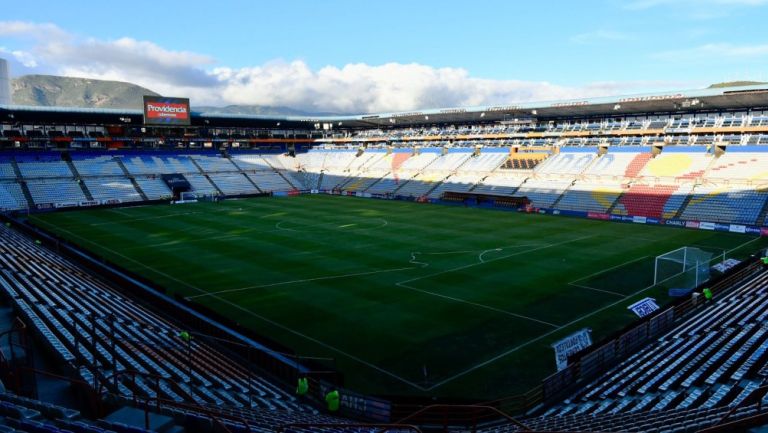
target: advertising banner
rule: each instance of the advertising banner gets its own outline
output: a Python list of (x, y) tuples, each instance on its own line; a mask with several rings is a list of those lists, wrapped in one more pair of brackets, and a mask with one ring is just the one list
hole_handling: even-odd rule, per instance
[(187, 126), (191, 124), (190, 103), (188, 98), (177, 98), (153, 96), (144, 96), (144, 123), (148, 125)]
[(552, 348), (554, 349), (556, 362), (558, 371), (565, 369), (567, 366), (568, 357), (573, 354), (579, 352), (587, 347), (591, 346), (592, 342), (590, 332), (591, 332), (588, 328), (584, 328), (552, 344)]

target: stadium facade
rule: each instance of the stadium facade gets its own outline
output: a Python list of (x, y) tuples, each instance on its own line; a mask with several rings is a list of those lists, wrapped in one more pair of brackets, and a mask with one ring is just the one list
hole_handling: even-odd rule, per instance
[[(0, 393), (7, 425), (21, 431), (99, 430), (132, 431), (118, 422), (91, 421), (104, 416), (106, 408), (139, 407), (186, 431), (302, 431), (363, 431), (359, 424), (384, 423), (391, 430), (417, 429), (414, 425), (445, 430), (522, 431), (691, 431), (765, 424), (768, 412), (764, 407), (768, 335), (766, 331), (766, 271), (756, 258), (746, 259), (706, 285), (715, 300), (691, 297), (653, 312), (614, 336), (567, 357), (567, 365), (530, 393), (490, 402), (433, 407), (420, 401), (415, 408), (393, 398), (364, 395), (342, 388), (341, 412), (327, 413), (322, 400), (342, 383), (329, 377), (312, 377), (311, 395), (297, 398), (290, 384), (313, 371), (313, 366), (272, 348), (262, 337), (212, 316), (181, 299), (166, 297), (151, 284), (27, 223), (25, 213), (223, 198), (327, 194), (499, 208), (601, 220), (763, 236), (768, 234), (768, 86), (750, 86), (499, 106), (454, 108), (333, 117), (256, 116), (190, 112), (188, 101), (167, 99), (174, 109), (153, 108), (153, 113), (183, 113), (180, 121), (146, 122), (146, 111), (0, 105), (0, 207), (9, 226), (0, 229), (0, 284), (19, 322), (9, 322), (8, 346), (20, 349), (3, 352), (4, 382), (17, 393)], [(66, 377), (92, 402), (91, 409), (76, 414), (34, 399), (36, 391), (27, 333), (64, 367)], [(194, 327), (195, 339), (179, 337), (179, 325)]]

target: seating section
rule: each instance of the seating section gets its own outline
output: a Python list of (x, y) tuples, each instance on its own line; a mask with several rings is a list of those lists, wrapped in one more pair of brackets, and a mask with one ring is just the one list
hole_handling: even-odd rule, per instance
[[(132, 184), (134, 180), (149, 199), (167, 198), (172, 194), (157, 176), (167, 173), (183, 173), (191, 183), (193, 192), (212, 194), (221, 190), (224, 194), (235, 195), (302, 190), (346, 190), (352, 192), (438, 199), (447, 191), (529, 197), (535, 207), (637, 216), (758, 225), (765, 221), (768, 180), (768, 152), (727, 152), (717, 157), (698, 147), (687, 153), (682, 147), (671, 147), (655, 157), (648, 149), (618, 149), (602, 154), (564, 150), (555, 154), (519, 152), (512, 155), (491, 149), (484, 153), (452, 148), (437, 153), (430, 149), (415, 153), (398, 151), (385, 153), (380, 147), (361, 152), (356, 149), (313, 149), (293, 157), (286, 154), (236, 154), (230, 158), (212, 154), (173, 154), (167, 153), (123, 155), (77, 153), (72, 156), (76, 174), (55, 154), (26, 154), (0, 160), (0, 174), (4, 192), (0, 193), (0, 207), (7, 210), (27, 207), (23, 183), (28, 184), (33, 204), (72, 203), (86, 200), (77, 183), (82, 181), (95, 200), (139, 201), (142, 197)], [(536, 161), (535, 169), (509, 164), (512, 159)], [(16, 180), (16, 164), (24, 177)], [(701, 119), (702, 125), (712, 119)]]
[(153, 176), (148, 177), (136, 177), (135, 180), (148, 199), (153, 200), (171, 197), (172, 196), (172, 192), (161, 178)]
[(228, 172), (237, 171), (238, 169), (231, 161), (230, 159), (222, 157), (215, 157), (199, 155), (194, 155), (189, 158), (195, 161), (200, 168), (206, 173), (219, 172)]
[(568, 175), (581, 173), (597, 156), (593, 153), (575, 153), (561, 152), (549, 158), (537, 166), (535, 170), (539, 175), (553, 174), (554, 175)]
[(95, 200), (103, 200), (116, 199), (123, 202), (140, 201), (143, 199), (130, 181), (124, 177), (101, 177), (97, 178), (84, 178), (83, 180), (90, 193)]
[(588, 182), (578, 181), (567, 190), (557, 206), (558, 209), (606, 213), (616, 200), (623, 191), (621, 184), (586, 183)]
[(37, 180), (27, 182), (27, 186), (36, 205), (46, 204), (67, 203), (77, 203), (87, 200), (80, 185), (76, 182), (61, 179), (63, 180)]
[(703, 175), (707, 167), (713, 160), (713, 156), (702, 153), (682, 153), (678, 152), (670, 153), (665, 152), (649, 160), (643, 169), (639, 172), (639, 177), (663, 178), (674, 178), (678, 180), (695, 180)]
[(681, 185), (667, 184), (669, 185), (661, 184), (653, 185), (642, 183), (632, 183), (625, 191), (623, 195), (619, 198), (619, 202), (613, 211), (614, 214), (650, 217), (653, 218), (671, 218), (677, 213), (684, 200), (687, 195), (687, 191), (681, 189)]
[(17, 164), (23, 177), (27, 179), (40, 178), (70, 178), (75, 177), (66, 162), (60, 161), (52, 161), (48, 162), (21, 162)]
[(124, 165), (130, 174), (139, 175), (181, 173), (199, 173), (199, 171), (192, 161), (188, 156), (174, 155), (176, 156), (125, 156), (121, 158)]
[[(202, 334), (185, 343), (178, 336), (178, 327), (122, 295), (116, 290), (72, 263), (2, 225), (0, 229), (0, 288), (11, 300), (19, 314), (55, 355), (70, 370), (78, 373), (82, 381), (102, 386), (129, 402), (134, 395), (144, 398), (157, 398), (203, 407), (210, 411), (233, 411), (255, 423), (255, 427), (268, 428), (288, 422), (338, 422), (340, 420), (321, 415), (261, 375), (248, 370), (236, 360), (219, 351)], [(32, 411), (29, 420), (38, 416)], [(194, 358), (189, 357), (190, 350), (194, 352)], [(7, 410), (0, 403), (0, 411)], [(111, 377), (118, 373), (116, 381)]]
[[(768, 328), (765, 324), (768, 314), (768, 270), (760, 270), (720, 297), (716, 297), (714, 303), (683, 322), (652, 344), (648, 345), (596, 379), (579, 387), (578, 391), (562, 403), (549, 408), (541, 415), (521, 421), (536, 431), (666, 431), (673, 432), (696, 431), (718, 423), (732, 408), (739, 407), (729, 416), (730, 420), (768, 412), (768, 408), (756, 402), (768, 396), (756, 393), (767, 372), (765, 366), (768, 361)], [(516, 430), (508, 427), (486, 430), (498, 432)]]
[(10, 162), (3, 162), (0, 159), (0, 180), (15, 180), (17, 176), (13, 167)]
[(98, 156), (94, 157), (83, 156), (77, 159), (73, 157), (73, 163), (77, 170), (80, 176), (122, 176), (124, 173), (121, 167), (117, 163), (112, 156)]
[(295, 189), (294, 186), (276, 172), (258, 172), (253, 174), (250, 173), (246, 175), (257, 185), (260, 190), (265, 192), (274, 191), (291, 191)]
[(5, 210), (11, 210), (26, 209), (28, 206), (26, 198), (25, 198), (20, 185), (14, 182), (0, 182), (0, 211)]
[(718, 158), (716, 162), (710, 169), (707, 174), (708, 179), (717, 179), (730, 180), (737, 179), (755, 181), (764, 181), (768, 180), (768, 154), (760, 153), (752, 153), (728, 152)]
[(551, 208), (565, 190), (572, 184), (573, 180), (557, 181), (531, 179), (527, 179), (517, 190), (513, 195), (519, 197), (527, 197), (531, 202), (532, 206), (539, 208)]
[(740, 224), (756, 224), (761, 211), (765, 205), (768, 196), (768, 192), (745, 189), (743, 187), (724, 185), (720, 186), (714, 185), (698, 185), (693, 190), (693, 194), (682, 216), (685, 219), (715, 222), (728, 222)]
[(247, 180), (243, 174), (238, 173), (236, 174), (213, 174), (209, 175), (210, 179), (223, 193), (228, 195), (249, 194), (255, 194), (260, 192), (252, 183)]
[(528, 178), (522, 177), (509, 176), (505, 174), (492, 174), (481, 181), (475, 188), (471, 190), (474, 193), (483, 194), (506, 195), (510, 195), (514, 194), (520, 186)]

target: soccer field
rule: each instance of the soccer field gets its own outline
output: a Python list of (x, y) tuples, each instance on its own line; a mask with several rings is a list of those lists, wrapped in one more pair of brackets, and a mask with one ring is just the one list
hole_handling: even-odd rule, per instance
[(314, 195), (285, 198), (262, 198), (170, 206), (162, 205), (54, 213), (31, 216), (33, 222), (167, 288), (172, 293), (180, 293), (295, 350), (299, 355), (330, 357), (345, 375), (347, 387), (366, 393), (428, 395), (488, 399), (525, 392), (556, 370), (551, 343), (577, 329), (592, 328), (595, 341), (637, 319), (625, 306), (648, 295), (662, 304), (669, 301), (664, 287), (653, 287), (653, 257), (686, 245), (727, 252), (727, 256), (744, 256), (766, 246), (766, 240), (737, 234), (608, 222), (481, 209), (345, 197)]

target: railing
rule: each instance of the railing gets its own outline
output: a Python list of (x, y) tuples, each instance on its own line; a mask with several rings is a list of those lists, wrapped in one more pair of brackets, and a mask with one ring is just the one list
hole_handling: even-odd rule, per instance
[[(768, 392), (768, 385), (763, 385), (755, 390), (752, 395), (733, 407), (713, 426), (700, 430), (699, 433), (707, 433), (726, 432), (733, 431), (735, 427), (749, 424), (753, 421), (768, 419), (768, 413), (760, 413), (763, 409), (763, 398)], [(737, 410), (755, 403), (756, 402), (758, 414), (754, 416), (730, 421), (731, 418)]]
[(337, 430), (342, 429), (368, 429), (368, 431), (375, 431), (378, 433), (384, 433), (390, 431), (398, 431), (409, 430), (418, 433), (422, 433), (421, 429), (414, 425), (408, 424), (390, 424), (346, 423), (290, 423), (279, 426), (275, 429), (276, 433), (281, 433), (294, 432), (299, 429), (308, 429), (312, 431), (325, 428)]
[(526, 425), (495, 407), (484, 405), (459, 405), (440, 404), (427, 406), (397, 421), (396, 424), (414, 423), (424, 426), (428, 426), (432, 429), (439, 428), (446, 432), (453, 428), (459, 428), (464, 431), (468, 430), (474, 433), (481, 424), (495, 422), (501, 420), (518, 427), (525, 431), (531, 431)]

